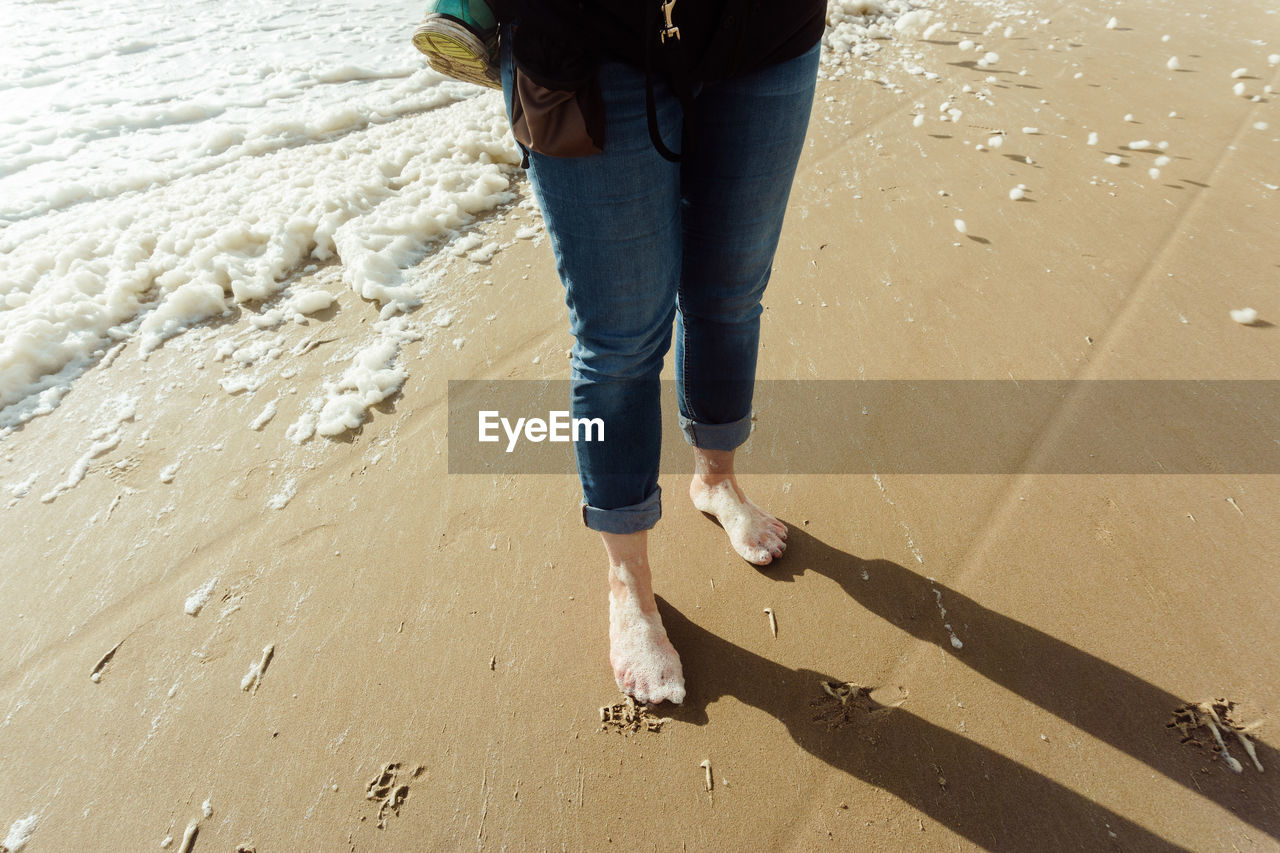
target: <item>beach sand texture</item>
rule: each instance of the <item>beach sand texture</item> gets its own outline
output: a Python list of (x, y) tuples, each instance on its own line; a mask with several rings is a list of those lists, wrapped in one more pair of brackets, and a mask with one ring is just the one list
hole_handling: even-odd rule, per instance
[[(749, 494), (791, 527), (787, 555), (761, 571), (736, 558), (719, 530), (684, 500), (685, 478), (664, 474), (665, 516), (650, 541), (662, 616), (682, 657), (689, 694), (681, 707), (636, 708), (619, 699), (607, 662), (606, 566), (596, 537), (581, 527), (573, 475), (448, 475), (448, 379), (565, 379), (570, 336), (550, 249), (508, 139), (492, 137), (491, 97), (457, 124), (470, 154), (439, 182), (478, 187), (466, 209), (408, 248), (349, 232), (324, 259), (279, 249), (286, 273), (262, 301), (235, 299), (203, 320), (146, 326), (91, 359), (47, 413), (13, 422), (0, 438), (0, 756), (0, 845), (11, 851), (169, 850), (690, 849), (1280, 850), (1280, 763), (1274, 719), (1280, 708), (1280, 482), (1275, 475), (772, 475), (747, 478)], [(1280, 111), (1280, 13), (1266, 0), (1032, 6), (941, 0), (879, 40), (853, 30), (855, 3), (834, 3), (828, 53), (762, 324), (761, 379), (1274, 379), (1280, 376)], [(332, 145), (409, 146), (418, 112), (381, 118)], [(760, 411), (754, 443), (786, 429), (787, 412)], [(1067, 437), (1047, 430), (1027, 454), (1046, 454)], [(1249, 306), (1259, 318), (1246, 326), (1229, 313)], [(404, 270), (377, 260), (404, 249)]]

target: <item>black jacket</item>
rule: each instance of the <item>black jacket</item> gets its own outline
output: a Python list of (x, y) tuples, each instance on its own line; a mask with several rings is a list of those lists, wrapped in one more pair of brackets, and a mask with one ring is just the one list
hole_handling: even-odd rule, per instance
[(654, 109), (653, 86), (661, 79), (680, 99), (686, 117), (680, 149), (688, 152), (696, 146), (693, 89), (697, 83), (727, 79), (800, 56), (820, 40), (825, 26), (826, 0), (670, 0), (666, 7), (661, 0), (494, 0), (505, 38), (512, 37), (515, 74), (512, 115), (512, 131), (523, 148), (551, 156), (568, 157), (589, 155), (604, 149), (604, 108), (595, 74), (601, 61), (620, 61), (646, 70), (649, 107), (649, 131), (656, 150), (669, 160), (680, 159), (660, 136)]
[[(664, 65), (672, 60), (657, 32), (665, 22), (660, 0), (496, 0), (496, 10), (500, 21), (520, 21), (517, 57), (521, 70), (546, 88), (573, 89), (590, 77), (600, 60), (615, 60), (641, 67), (656, 60), (659, 72), (670, 73)], [(674, 0), (672, 22), (679, 31), (679, 61), (691, 81), (711, 81), (729, 78), (799, 56), (819, 41), (825, 26), (826, 0)]]

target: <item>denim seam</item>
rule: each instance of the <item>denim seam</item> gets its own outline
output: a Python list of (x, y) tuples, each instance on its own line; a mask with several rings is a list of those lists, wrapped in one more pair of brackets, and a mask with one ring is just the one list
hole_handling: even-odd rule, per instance
[[(693, 418), (696, 414), (692, 409), (685, 379), (688, 375), (689, 347), (689, 341), (688, 326), (684, 319), (684, 313), (682, 307), (678, 307), (680, 314), (681, 346), (680, 381), (677, 386), (679, 397), (679, 408), (681, 412), (686, 413), (688, 417)], [(678, 306), (680, 301), (678, 296)]]

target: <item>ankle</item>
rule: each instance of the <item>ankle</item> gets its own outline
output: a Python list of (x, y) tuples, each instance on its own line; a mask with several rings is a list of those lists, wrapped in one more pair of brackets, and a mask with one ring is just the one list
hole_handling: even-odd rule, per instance
[(727, 479), (732, 479), (734, 474), (735, 451), (723, 451), (694, 448), (694, 467), (695, 477), (703, 479), (710, 485), (714, 485)]
[(714, 473), (708, 472), (697, 471), (693, 474), (692, 483), (692, 488), (699, 490), (710, 490), (727, 483), (731, 485), (735, 482), (735, 478), (733, 474)]
[(647, 539), (645, 531), (634, 534), (602, 534), (608, 558), (609, 568), (608, 574), (610, 598), (613, 603), (621, 606), (632, 599), (644, 613), (656, 613), (656, 604), (652, 590), (652, 578), (647, 556)]
[(619, 579), (611, 571), (609, 596), (612, 605), (620, 607), (635, 606), (644, 614), (656, 614), (657, 610), (656, 602), (650, 584), (628, 584)]
[(648, 574), (647, 551), (647, 530), (628, 534), (599, 533), (604, 545), (611, 570), (620, 570), (629, 575)]

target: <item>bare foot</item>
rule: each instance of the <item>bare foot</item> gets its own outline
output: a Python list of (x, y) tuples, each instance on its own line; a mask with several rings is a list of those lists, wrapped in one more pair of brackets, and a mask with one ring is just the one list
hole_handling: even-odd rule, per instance
[[(647, 565), (642, 561), (641, 566), (611, 565), (610, 618), (610, 659), (619, 689), (641, 703), (682, 702), (685, 695), (685, 688), (679, 656), (667, 637), (649, 587)], [(636, 578), (643, 571), (644, 579)]]
[(756, 565), (766, 565), (782, 555), (786, 547), (787, 530), (785, 524), (763, 510), (747, 498), (731, 475), (724, 479), (708, 478), (699, 473), (694, 476), (690, 486), (690, 496), (695, 508), (714, 516), (726, 532), (735, 551), (746, 560)]

